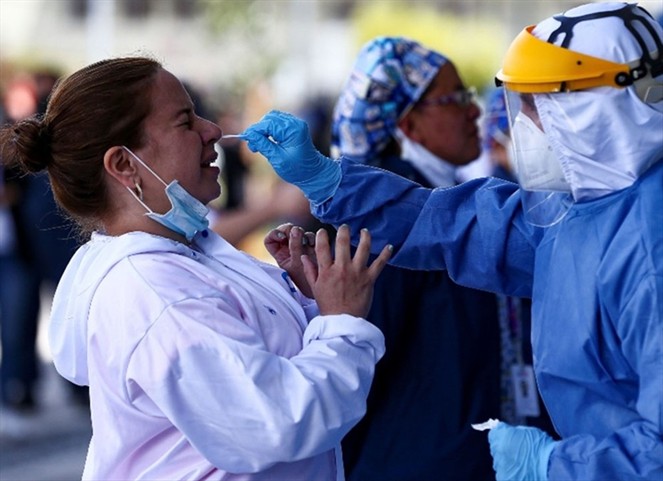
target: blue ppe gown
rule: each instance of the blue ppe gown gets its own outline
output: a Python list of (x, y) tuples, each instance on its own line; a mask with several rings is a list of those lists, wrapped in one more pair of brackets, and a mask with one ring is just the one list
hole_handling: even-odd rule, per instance
[(391, 264), (416, 269), (446, 269), (458, 284), (519, 297), (532, 297), (532, 342), (535, 373), (541, 395), (561, 440), (550, 457), (548, 480), (655, 480), (663, 478), (663, 158), (629, 187), (598, 199), (573, 205), (561, 222), (544, 230), (527, 223), (522, 210), (518, 185), (493, 178), (472, 180), (456, 187), (429, 190), (387, 172), (347, 161), (342, 161), (343, 179), (333, 198), (311, 210), (320, 220), (336, 225), (347, 223), (356, 235), (361, 227), (370, 229), (376, 253), (388, 242), (395, 246)]

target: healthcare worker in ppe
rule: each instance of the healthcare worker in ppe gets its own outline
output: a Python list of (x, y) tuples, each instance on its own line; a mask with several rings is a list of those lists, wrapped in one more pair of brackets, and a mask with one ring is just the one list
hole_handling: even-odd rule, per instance
[(196, 115), (192, 101), (180, 81), (152, 58), (133, 57), (104, 60), (77, 71), (59, 83), (51, 97), (44, 117), (32, 117), (0, 131), (3, 159), (32, 173), (47, 169), (57, 201), (86, 228), (94, 228), (90, 240), (76, 252), (59, 283), (52, 306), (50, 343), (57, 372), (76, 384), (89, 385), (93, 433), (82, 479), (299, 480), (337, 480), (343, 478), (339, 441), (362, 416), (375, 364), (385, 351), (381, 331), (363, 319), (369, 310), (374, 281), (389, 256), (389, 249), (367, 266), (370, 237), (364, 229), (357, 253), (351, 257), (348, 227), (339, 228), (334, 259), (324, 230), (315, 239), (289, 224), (268, 233), (265, 247), (286, 270), (263, 263), (239, 251), (208, 229), (205, 204), (220, 195), (214, 145), (223, 136), (220, 127)]
[(647, 11), (631, 3), (593, 3), (571, 9), (524, 30), (509, 47), (498, 78), (507, 91), (519, 185), (493, 178), (471, 180), (457, 187), (429, 190), (383, 171), (342, 159), (335, 161), (317, 154), (308, 141), (305, 126), (287, 114), (271, 113), (244, 133), (251, 149), (261, 151), (284, 179), (299, 185), (311, 202), (313, 213), (325, 222), (369, 227), (374, 238), (395, 243), (393, 264), (420, 269), (446, 268), (458, 283), (505, 294), (532, 297), (532, 344), (537, 384), (561, 440), (554, 441), (536, 428), (500, 424), (488, 434), (498, 480), (650, 480), (663, 478), (663, 31)]

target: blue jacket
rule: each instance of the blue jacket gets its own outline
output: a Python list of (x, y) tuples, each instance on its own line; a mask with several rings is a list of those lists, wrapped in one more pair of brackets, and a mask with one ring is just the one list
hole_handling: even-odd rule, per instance
[[(447, 269), (451, 277), (461, 284), (511, 295), (533, 298), (532, 339), (536, 378), (544, 401), (562, 441), (554, 448), (549, 465), (549, 479), (606, 480), (648, 480), (663, 479), (663, 164), (660, 160), (631, 186), (598, 199), (574, 205), (561, 222), (547, 229), (533, 227), (524, 220), (518, 185), (492, 178), (474, 180), (456, 187), (432, 190), (368, 167), (343, 161), (343, 179), (334, 197), (313, 210), (320, 219), (333, 224), (348, 223), (355, 233), (360, 226), (370, 228), (376, 252), (388, 242), (395, 246), (393, 264), (418, 269)], [(358, 198), (352, 194), (357, 191), (372, 193)]]
[[(445, 270), (419, 271), (387, 266), (377, 280), (372, 307), (367, 319), (382, 330), (385, 336), (386, 354), (378, 365), (367, 403), (367, 414), (342, 442), (346, 476), (349, 481), (491, 480), (494, 476), (488, 444), (484, 434), (472, 430), (470, 424), (500, 415), (500, 336), (496, 295), (456, 285)], [(397, 157), (380, 159), (380, 166), (425, 185), (426, 181), (411, 165)]]

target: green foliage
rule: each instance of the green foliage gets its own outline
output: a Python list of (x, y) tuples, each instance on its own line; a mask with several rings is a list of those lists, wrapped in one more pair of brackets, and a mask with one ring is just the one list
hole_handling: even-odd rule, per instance
[(255, 0), (201, 0), (204, 15), (212, 32), (218, 35), (222, 35), (233, 30), (241, 30), (244, 34), (260, 36), (262, 29), (259, 18), (254, 14)]
[(222, 52), (228, 63), (228, 69), (233, 72), (229, 76), (232, 89), (239, 89), (239, 85), (244, 85), (257, 78), (266, 78), (275, 72), (283, 56), (274, 45), (273, 39), (274, 31), (270, 28), (273, 3), (262, 0), (201, 0), (203, 16), (208, 26), (210, 33), (221, 47)]
[(465, 83), (481, 89), (492, 82), (510, 40), (506, 38), (505, 30), (493, 19), (454, 16), (440, 11), (429, 4), (418, 5), (399, 1), (372, 1), (359, 4), (353, 15), (353, 21), (359, 49), (363, 44), (377, 36), (403, 36), (419, 41), (422, 45), (440, 52), (451, 60), (456, 66)]

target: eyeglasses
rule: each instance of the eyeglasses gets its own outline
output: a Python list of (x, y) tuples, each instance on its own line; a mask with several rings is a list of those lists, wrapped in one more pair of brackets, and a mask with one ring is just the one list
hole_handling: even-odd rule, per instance
[(434, 98), (428, 99), (423, 99), (418, 102), (416, 106), (430, 106), (457, 105), (463, 108), (470, 106), (476, 99), (477, 92), (475, 87), (471, 87)]

